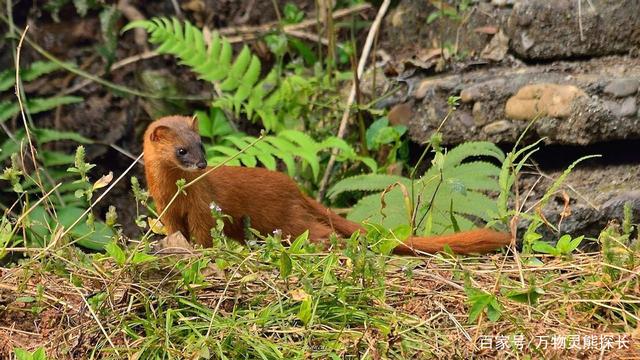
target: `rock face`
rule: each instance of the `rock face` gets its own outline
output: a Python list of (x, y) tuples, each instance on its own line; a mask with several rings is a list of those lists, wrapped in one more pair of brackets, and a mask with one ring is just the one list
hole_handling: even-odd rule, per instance
[(561, 59), (591, 56), (622, 54), (637, 48), (640, 44), (640, 3), (636, 0), (594, 0), (590, 1), (562, 0), (551, 1), (547, 0), (528, 0), (516, 2), (507, 23), (506, 31), (511, 40), (510, 47), (514, 54), (523, 59), (536, 60)]
[[(603, 160), (596, 164), (582, 164), (572, 172), (567, 180), (568, 186), (562, 188), (569, 196), (569, 204), (559, 195), (542, 214), (561, 231), (557, 234), (547, 231), (548, 238), (557, 238), (562, 233), (597, 236), (610, 219), (620, 219), (624, 202), (631, 203), (636, 221), (640, 215), (640, 151), (636, 150), (640, 142), (640, 0), (634, 0), (490, 0), (472, 1), (469, 8), (449, 7), (447, 17), (428, 0), (401, 0), (387, 15), (380, 40), (388, 61), (384, 71), (387, 76), (383, 81), (386, 89), (396, 89), (394, 93), (377, 105), (395, 110), (389, 116), (408, 126), (411, 140), (422, 144), (446, 120), (440, 129), (445, 146), (473, 140), (487, 140), (511, 147), (528, 127), (524, 143), (543, 138), (556, 149), (538, 162), (540, 169), (551, 172), (540, 178), (523, 176), (523, 181), (531, 181), (530, 187), (522, 183), (522, 193), (530, 193), (529, 206), (533, 206), (550, 184), (549, 178), (560, 176), (567, 165), (583, 155), (605, 153)], [(372, 81), (363, 78), (363, 93), (373, 99), (384, 94), (370, 92), (366, 85)], [(619, 154), (607, 153), (613, 143), (624, 148)], [(454, 112), (450, 111), (451, 97), (459, 97), (460, 101)], [(558, 158), (565, 162), (561, 165), (548, 165)], [(566, 205), (572, 214), (562, 218)], [(615, 163), (622, 158), (626, 163)]]
[[(633, 220), (636, 224), (640, 216), (640, 192), (635, 185), (640, 175), (640, 170), (638, 166), (630, 165), (613, 165), (605, 166), (601, 164), (578, 168), (571, 172), (565, 182), (564, 192), (568, 195), (569, 202), (565, 203), (560, 194), (552, 198), (548, 205), (543, 211), (545, 218), (552, 224), (558, 228), (558, 232), (554, 232), (548, 227), (540, 227), (540, 231), (548, 239), (556, 239), (563, 234), (583, 235), (590, 237), (597, 238), (601, 230), (605, 228), (610, 221), (616, 221), (622, 224), (624, 204), (628, 202), (631, 207)], [(535, 206), (535, 202), (550, 185), (550, 179), (558, 178), (562, 171), (556, 171), (548, 174), (549, 178), (537, 183), (532, 195), (525, 207)], [(525, 194), (533, 187), (536, 179), (527, 179), (520, 185)], [(521, 234), (525, 231), (528, 224), (525, 220), (518, 225)], [(567, 217), (560, 219), (563, 212)]]
[(529, 122), (535, 119), (529, 134), (530, 138), (547, 137), (547, 143), (583, 145), (623, 139), (640, 139), (640, 118), (638, 114), (638, 103), (640, 99), (635, 84), (640, 81), (640, 59), (625, 57), (612, 57), (580, 62), (558, 62), (551, 64), (517, 68), (488, 68), (469, 72), (419, 80), (413, 87), (412, 97), (415, 101), (413, 116), (408, 123), (410, 135), (414, 141), (421, 142), (430, 137), (449, 110), (447, 101), (450, 96), (460, 96), (461, 103), (442, 128), (444, 142), (450, 144), (471, 140), (485, 140), (504, 143), (514, 143)]

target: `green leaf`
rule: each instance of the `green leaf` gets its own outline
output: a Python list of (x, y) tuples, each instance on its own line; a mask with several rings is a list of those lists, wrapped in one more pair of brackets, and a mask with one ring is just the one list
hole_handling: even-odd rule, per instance
[(156, 261), (157, 257), (152, 255), (141, 252), (137, 252), (133, 257), (132, 260), (132, 264), (136, 265), (148, 262)]
[(498, 321), (501, 316), (502, 312), (502, 309), (497, 300), (494, 296), (491, 296), (491, 300), (487, 308), (487, 316), (490, 321), (494, 322)]
[(475, 298), (472, 302), (472, 306), (469, 312), (468, 319), (469, 323), (475, 323), (484, 309), (485, 309), (491, 300), (491, 296), (488, 294)]
[(8, 69), (1, 72), (0, 73), (0, 91), (4, 91), (14, 86), (15, 80), (15, 71), (11, 70), (12, 69)]
[[(84, 221), (80, 221), (69, 233), (76, 239), (78, 245), (94, 250), (101, 250), (111, 241), (111, 237), (114, 235), (113, 230), (106, 226), (103, 222), (95, 221), (94, 224), (95, 229), (90, 228), (88, 224)], [(75, 207), (67, 207), (58, 210), (58, 218), (61, 224), (67, 228), (81, 216), (84, 211), (82, 209)]]
[(18, 114), (20, 110), (17, 102), (3, 101), (1, 102), (0, 103), (0, 123), (1, 123), (11, 118), (17, 114)]
[(441, 13), (438, 11), (433, 11), (435, 12), (430, 13), (428, 17), (427, 18), (427, 24), (431, 24), (440, 17)]
[(74, 163), (74, 156), (64, 153), (56, 151), (51, 151), (43, 150), (45, 151), (40, 151), (44, 164), (48, 167), (63, 165), (69, 165)]
[(44, 348), (40, 347), (33, 353), (32, 358), (34, 360), (46, 360), (46, 354)]
[(126, 261), (126, 255), (125, 253), (115, 241), (112, 241), (105, 245), (104, 249), (108, 255), (112, 257), (116, 263), (120, 266), (124, 265)]
[(280, 258), (280, 274), (283, 279), (285, 279), (291, 274), (292, 268), (292, 261), (290, 257), (286, 251), (282, 251)]
[(538, 241), (534, 243), (533, 242), (532, 248), (535, 252), (550, 254), (555, 256), (559, 256), (560, 254), (559, 250), (554, 247), (551, 245), (543, 241)]
[(53, 129), (40, 128), (32, 130), (36, 137), (40, 143), (46, 143), (54, 141), (71, 140), (83, 144), (89, 144), (93, 143), (93, 141), (75, 132), (67, 132), (55, 130)]
[(16, 355), (16, 360), (33, 360), (33, 358), (32, 354), (25, 350), (20, 348), (15, 348), (14, 351), (15, 357)]
[(22, 297), (18, 297), (14, 300), (17, 302), (24, 303), (32, 303), (36, 301), (35, 297), (31, 296), (20, 296)]
[(400, 176), (379, 174), (368, 174), (366, 175), (359, 175), (344, 179), (335, 184), (328, 192), (328, 195), (333, 198), (344, 192), (355, 191), (380, 191), (397, 182), (404, 182), (405, 178)]
[(83, 98), (75, 96), (58, 96), (60, 97), (44, 98), (32, 98), (27, 101), (27, 107), (30, 113), (34, 114), (50, 110), (55, 108), (59, 106), (81, 102), (83, 101)]
[(240, 82), (251, 60), (251, 53), (248, 47), (245, 45), (228, 72), (226, 80), (220, 84), (220, 89), (223, 91), (230, 91), (236, 89), (240, 84)]
[(289, 2), (285, 4), (283, 10), (284, 22), (288, 24), (293, 24), (298, 23), (302, 21), (304, 17), (304, 13), (300, 10), (298, 8), (294, 3)]
[(525, 289), (517, 289), (508, 291), (506, 294), (507, 297), (517, 302), (533, 305), (537, 303), (540, 297), (545, 294), (544, 290), (538, 287), (533, 286)]
[(309, 323), (311, 321), (312, 313), (312, 307), (313, 303), (312, 298), (313, 297), (309, 296), (300, 304), (299, 312), (298, 313), (298, 317), (305, 325)]

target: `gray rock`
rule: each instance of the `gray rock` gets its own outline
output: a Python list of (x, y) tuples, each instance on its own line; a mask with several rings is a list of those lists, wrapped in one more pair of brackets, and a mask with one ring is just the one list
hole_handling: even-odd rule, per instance
[[(543, 59), (565, 59), (580, 56), (599, 56), (626, 53), (638, 47), (640, 43), (640, 32), (636, 29), (640, 28), (640, 2), (636, 0), (593, 0), (589, 1), (565, 0), (529, 0), (516, 2), (506, 24), (506, 33), (511, 40), (510, 49), (519, 57), (530, 60)], [(582, 4), (579, 12), (577, 4)]]
[(616, 116), (620, 116), (620, 106), (616, 101), (610, 100), (604, 100), (603, 103), (604, 107), (614, 115)]
[(500, 7), (505, 6), (509, 6), (514, 4), (515, 2), (515, 0), (491, 0), (491, 2), (494, 6), (498, 6)]
[[(559, 225), (559, 233), (552, 233), (549, 228), (544, 226), (539, 229), (545, 239), (553, 240), (558, 239), (561, 234), (570, 234), (574, 236), (584, 235), (596, 238), (612, 219), (622, 223), (624, 206), (627, 202), (631, 205), (633, 222), (637, 223), (640, 216), (640, 183), (640, 168), (634, 164), (624, 165), (597, 165), (591, 166), (579, 165), (569, 174), (564, 183), (563, 188), (570, 197), (570, 213), (560, 221), (561, 214), (566, 210), (564, 200), (560, 197), (554, 197), (543, 210), (544, 217), (552, 224)], [(538, 176), (523, 175), (520, 189), (527, 190), (535, 183), (540, 191), (531, 194), (526, 203), (525, 208), (534, 207), (539, 199), (551, 185), (553, 180), (562, 175), (563, 169), (546, 174), (550, 177), (538, 183)], [(528, 221), (523, 221), (518, 224), (518, 228), (524, 231), (528, 225)]]
[(483, 107), (483, 103), (481, 102), (475, 102), (472, 109), (472, 114), (474, 122), (476, 126), (482, 126), (486, 124), (490, 120), (484, 115), (486, 115), (486, 111)]
[(633, 116), (635, 115), (637, 110), (637, 106), (635, 97), (629, 97), (624, 100), (620, 106), (620, 116)]
[(628, 98), (624, 99), (621, 103), (616, 101), (608, 100), (604, 101), (603, 104), (612, 114), (619, 117), (634, 116), (637, 110), (636, 100), (633, 96)]
[(484, 127), (482, 130), (488, 134), (496, 134), (504, 132), (512, 128), (513, 126), (511, 122), (507, 120), (501, 120), (489, 124)]
[(640, 81), (636, 79), (631, 79), (628, 78), (624, 79), (617, 79), (610, 82), (604, 89), (604, 93), (609, 94), (615, 97), (624, 97), (629, 96), (636, 93), (640, 85)]

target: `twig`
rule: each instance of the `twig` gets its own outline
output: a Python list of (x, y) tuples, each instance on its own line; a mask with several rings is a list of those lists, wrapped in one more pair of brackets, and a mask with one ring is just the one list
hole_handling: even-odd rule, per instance
[[(259, 34), (271, 31), (277, 29), (281, 24), (276, 21), (257, 26), (247, 26), (233, 27), (218, 29), (217, 32), (222, 35), (229, 36), (227, 35), (245, 34), (245, 40), (256, 38)], [(371, 4), (366, 3), (347, 8), (338, 10), (332, 13), (332, 17), (336, 19), (366, 10), (371, 8)], [(287, 25), (283, 27), (283, 31), (298, 30), (311, 26), (316, 25), (316, 18), (311, 18), (313, 19), (306, 20), (296, 24)]]
[(81, 297), (85, 305), (96, 322), (100, 329), (103, 334), (117, 355), (120, 356), (120, 355), (117, 349), (109, 336), (106, 331), (96, 314), (81, 291), (76, 287), (75, 289)]
[[(369, 30), (358, 65), (357, 72), (358, 79), (362, 76), (375, 36), (379, 29), (381, 22), (387, 11), (391, 1), (389, 0), (384, 0)], [(352, 105), (355, 100), (356, 92), (356, 85), (354, 81), (352, 85), (350, 92), (340, 124), (338, 131), (337, 137), (341, 138), (345, 137), (347, 121), (348, 121)], [(332, 153), (320, 184), (317, 199), (320, 200), (323, 198), (329, 179), (331, 175), (333, 166), (336, 160), (338, 150), (334, 149)]]
[(179, 4), (177, 0), (171, 0), (172, 6), (174, 7), (174, 11), (175, 11), (178, 18), (183, 19), (184, 17)]
[[(128, 57), (121, 60), (112, 64), (109, 71), (113, 71), (120, 68), (138, 61), (155, 57), (161, 55), (154, 51), (145, 51), (143, 53)], [(95, 81), (91, 79), (86, 79), (72, 87), (68, 88), (61, 92), (56, 95), (58, 96), (67, 95), (73, 93)], [(105, 71), (100, 71), (97, 76), (103, 76), (105, 73)]]
[(22, 45), (30, 25), (27, 25), (22, 33), (16, 50), (15, 73), (15, 94), (18, 100), (20, 110), (23, 123), (27, 137), (32, 160), (37, 180), (38, 185), (43, 194), (45, 194), (45, 192), (39, 172), (39, 167), (36, 156), (36, 151), (32, 141), (31, 132), (28, 126), (23, 102), (21, 94), (20, 77), (20, 58)]
[[(42, 202), (45, 200), (55, 191), (63, 184), (59, 182), (56, 186), (39, 199), (28, 209), (21, 214), (16, 221), (16, 227), (12, 229), (9, 238), (13, 237), (18, 226), (17, 225), (30, 213)], [(7, 248), (0, 248), (1, 252), (7, 251)]]
[(582, 0), (577, 0), (578, 16), (578, 23), (579, 27), (580, 39), (582, 41), (584, 41), (584, 37), (582, 19), (582, 13), (581, 4)]
[[(130, 21), (145, 20), (144, 15), (135, 7), (129, 3), (129, 0), (119, 0), (117, 4), (117, 9), (124, 15), (126, 19)], [(136, 28), (134, 31), (134, 42), (139, 46), (148, 51), (147, 33), (144, 29), (140, 28)]]

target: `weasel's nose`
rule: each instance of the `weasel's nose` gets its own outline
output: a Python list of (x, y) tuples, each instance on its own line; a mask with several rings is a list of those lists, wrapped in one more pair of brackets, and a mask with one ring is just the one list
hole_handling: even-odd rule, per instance
[(205, 161), (200, 161), (202, 162), (198, 162), (197, 165), (198, 169), (203, 169), (207, 167), (207, 162)]

